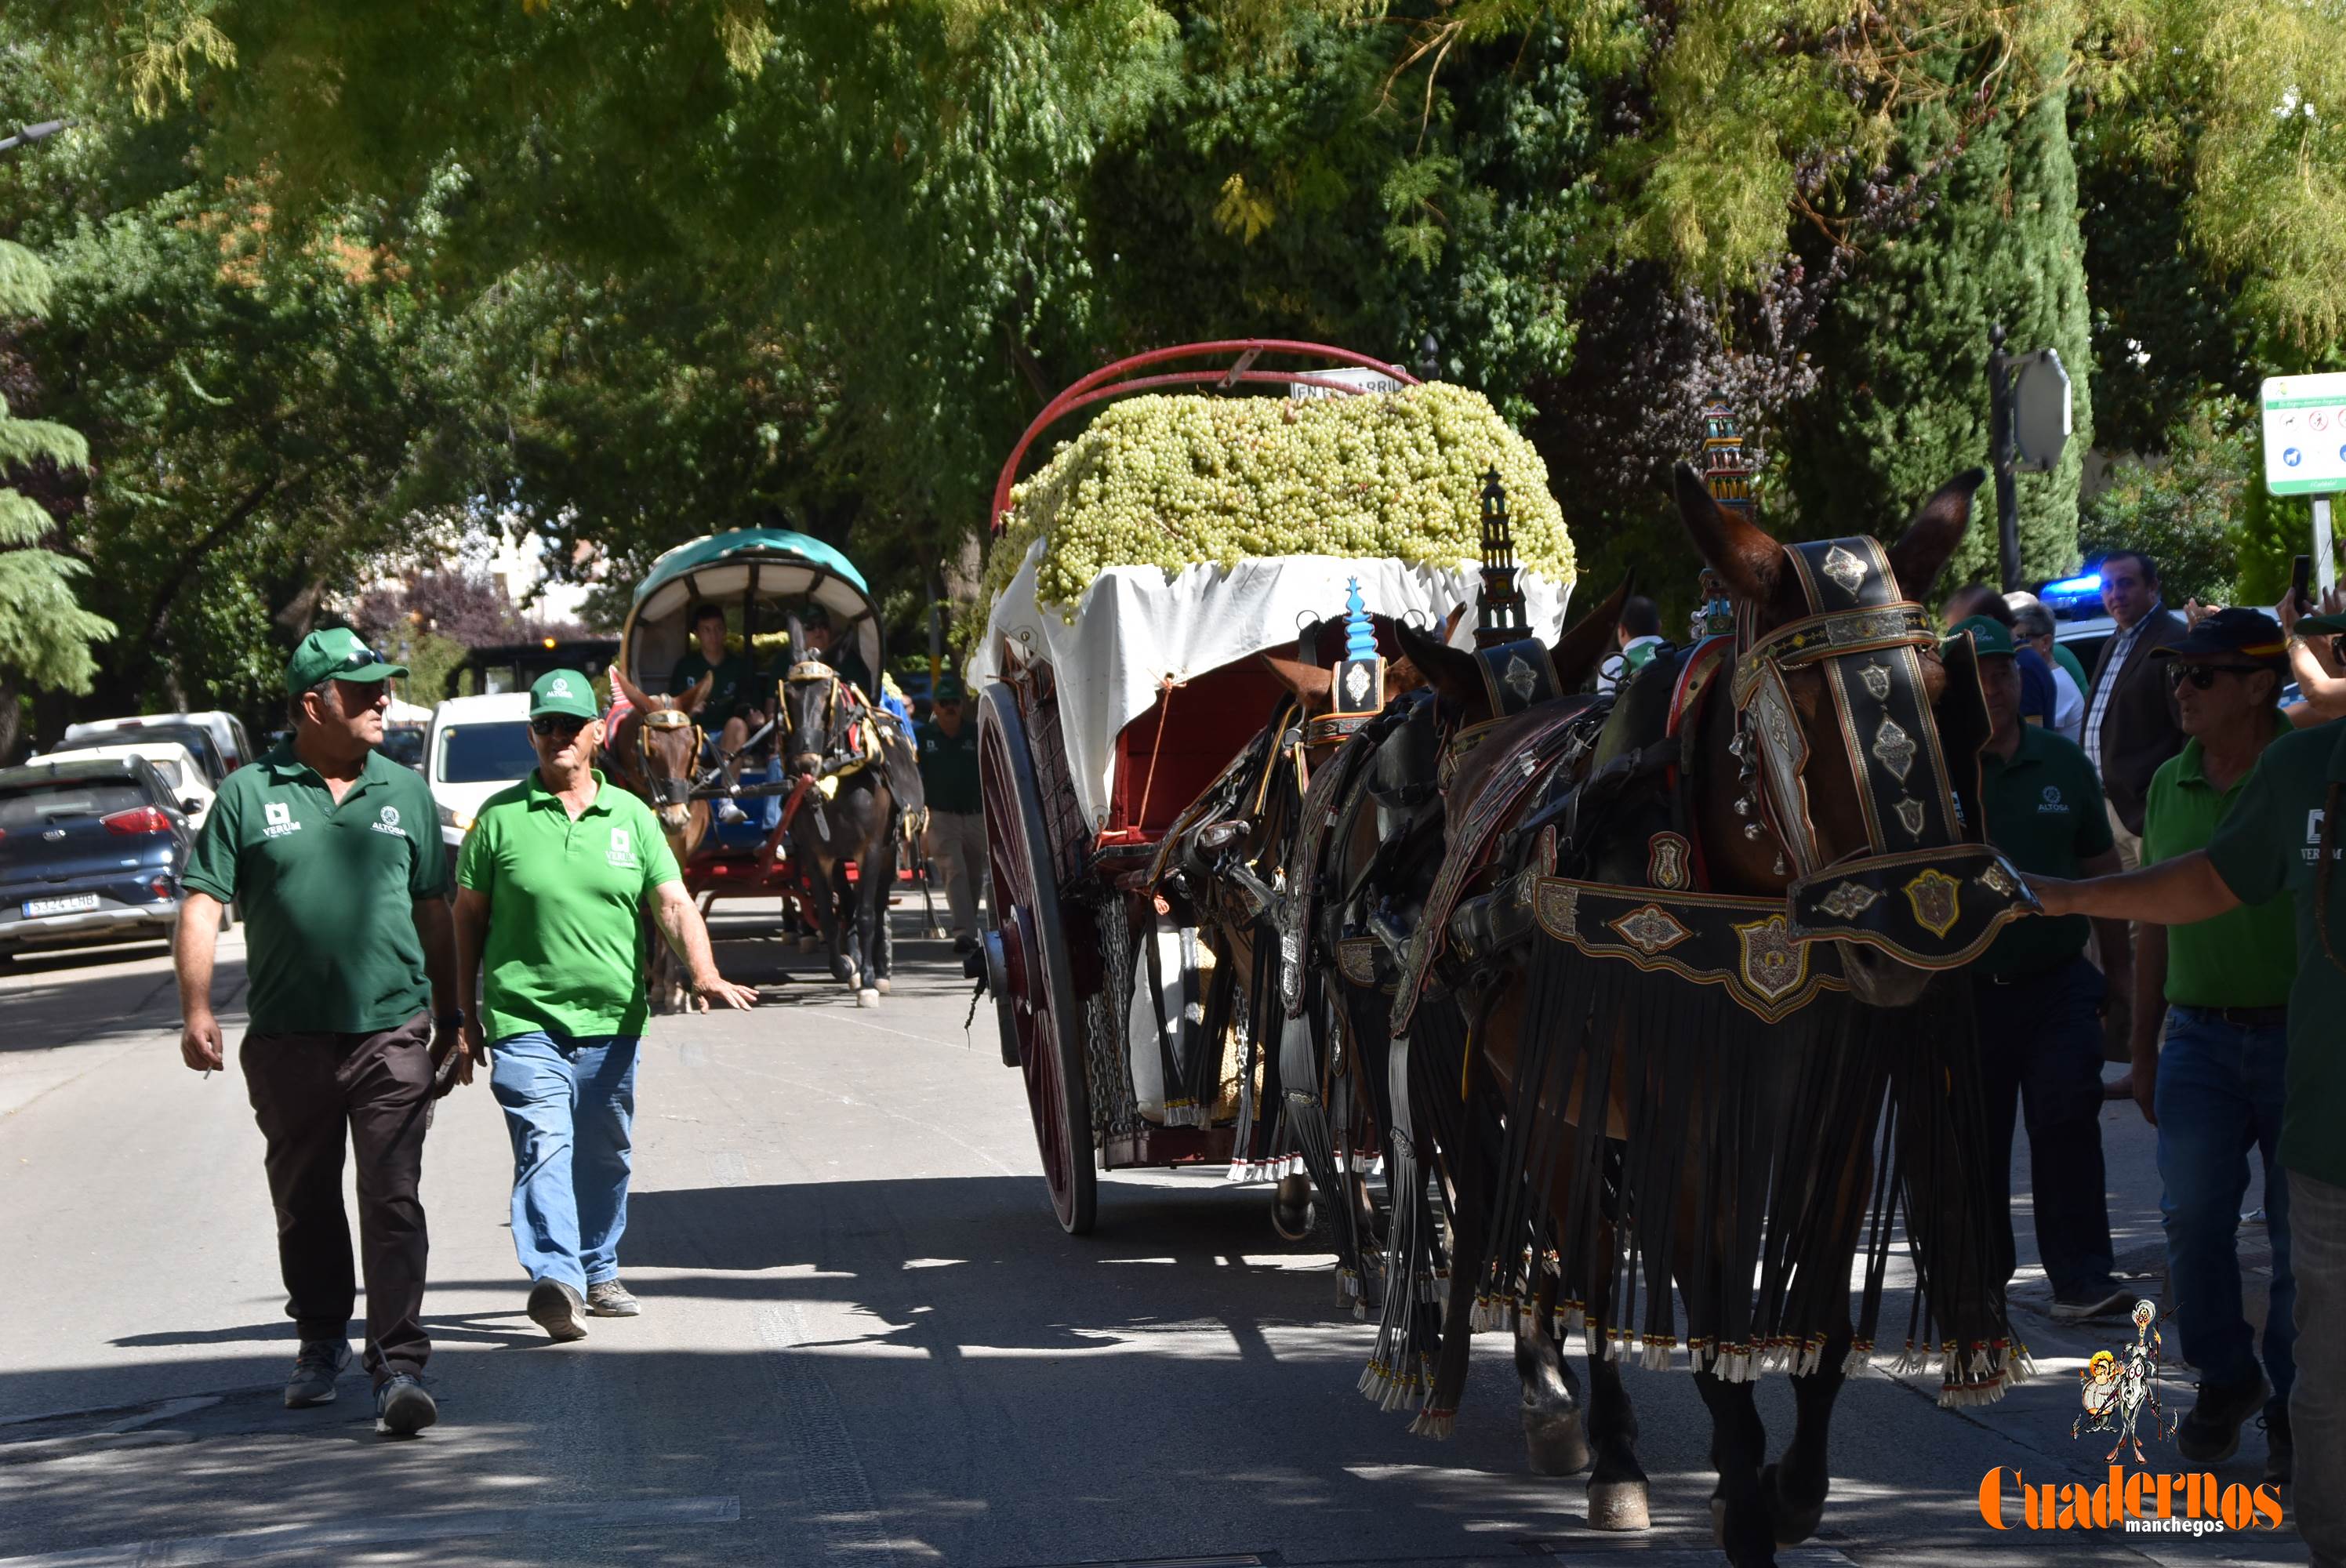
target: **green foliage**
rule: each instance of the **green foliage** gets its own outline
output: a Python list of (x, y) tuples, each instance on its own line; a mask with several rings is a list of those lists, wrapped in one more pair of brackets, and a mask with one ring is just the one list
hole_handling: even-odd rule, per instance
[[(2067, 570), (2076, 560), (2076, 510), (2082, 460), (2093, 439), (2087, 308), (2066, 91), (2048, 94), (2010, 123), (1996, 118), (1967, 133), (1944, 102), (1927, 103), (1911, 113), (1904, 155), (1926, 178), (1931, 203), (1912, 229), (1881, 243), (1831, 306), (1821, 333), (1822, 357), (1836, 369), (1795, 416), (1787, 447), (1790, 481), (1800, 501), (1806, 533), (1893, 533), (1921, 498), (1956, 473), (1990, 458), (1989, 329), (2004, 323), (2011, 351), (2055, 347), (2072, 373), (2076, 428), (2055, 471), (2018, 477), (2023, 575), (2049, 575)], [(1984, 491), (1973, 529), (1949, 566), (1951, 582), (1994, 576), (1997, 545), (1991, 493)], [(1906, 585), (1910, 592), (1927, 596), (1929, 585)]]
[(2249, 529), (2249, 501), (2261, 487), (2255, 411), (2249, 403), (2228, 401), (2198, 407), (2168, 436), (2166, 458), (2149, 463), (2133, 459), (2120, 464), (2086, 510), (2080, 526), (2088, 557), (2120, 548), (2144, 551), (2158, 563), (2163, 596), (2172, 606), (2195, 597), (2204, 603), (2272, 602), (2287, 582), (2288, 551), (2277, 575), (2270, 571)]
[[(114, 636), (114, 625), (83, 608), (76, 592), (76, 581), (87, 575), (87, 564), (51, 548), (56, 523), (46, 506), (6, 482), (37, 467), (73, 471), (87, 467), (87, 444), (78, 432), (54, 422), (18, 416), (0, 399), (0, 680), (13, 707), (18, 687), (87, 691), (97, 667), (91, 647)], [(31, 250), (0, 238), (0, 316), (39, 316), (51, 300), (49, 270)], [(5, 358), (6, 342), (0, 339), (0, 358)]]

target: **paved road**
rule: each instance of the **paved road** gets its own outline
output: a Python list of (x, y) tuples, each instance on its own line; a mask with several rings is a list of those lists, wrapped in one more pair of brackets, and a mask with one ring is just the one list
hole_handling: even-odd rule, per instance
[[(1707, 1420), (1685, 1373), (1631, 1371), (1657, 1525), (1637, 1538), (1588, 1532), (1579, 1485), (1526, 1472), (1503, 1339), (1483, 1347), (1456, 1440), (1419, 1441), (1353, 1393), (1370, 1331), (1334, 1308), (1326, 1257), (1278, 1241), (1262, 1196), (1198, 1174), (1107, 1178), (1097, 1235), (1065, 1239), (1048, 1215), (1021, 1092), (985, 1031), (963, 1034), (967, 992), (942, 945), (904, 941), (898, 992), (877, 1011), (855, 1011), (801, 959), (728, 920), (720, 962), (766, 989), (758, 1012), (657, 1022), (641, 1075), (636, 1192), (622, 1259), (647, 1313), (556, 1349), (529, 1324), (505, 1221), (509, 1171), (501, 1122), (483, 1084), (445, 1102), (426, 1159), (435, 1286), (426, 1306), (444, 1424), (412, 1443), (376, 1439), (358, 1375), (334, 1407), (292, 1414), (276, 1401), (291, 1352), (255, 1132), (234, 1073), (200, 1080), (177, 1062), (175, 1001), (159, 949), (15, 962), (0, 984), (0, 1563), (309, 1562), (969, 1564), (971, 1568), (1206, 1558), (1280, 1563), (1518, 1563), (1527, 1554), (1708, 1564)], [(2135, 1560), (2137, 1538), (1989, 1531), (1974, 1499), (1990, 1467), (2018, 1466), (2031, 1481), (2097, 1481), (2097, 1448), (2068, 1439), (2078, 1359), (2116, 1332), (2068, 1333), (2031, 1314), (2025, 1329), (2047, 1376), (1985, 1411), (1940, 1412), (1918, 1386), (1879, 1375), (1851, 1381), (1839, 1406), (1828, 1533), (1786, 1563), (1921, 1564)], [(2139, 1117), (2118, 1106), (2106, 1118), (2122, 1263), (2157, 1256), (2156, 1184)], [(2160, 1562), (2302, 1561), (2292, 1531), (2151, 1543)], [(235, 935), (221, 962), (222, 1017), (236, 1038), (244, 967)], [(1791, 1418), (1785, 1380), (1768, 1380), (1760, 1407), (1780, 1441)], [(2224, 1479), (2254, 1481), (2261, 1441), (2252, 1434)]]

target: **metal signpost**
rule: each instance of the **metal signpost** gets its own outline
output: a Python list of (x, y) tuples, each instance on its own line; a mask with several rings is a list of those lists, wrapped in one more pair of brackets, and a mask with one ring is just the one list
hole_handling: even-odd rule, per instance
[(2331, 511), (2332, 494), (2346, 490), (2346, 372), (2268, 378), (2261, 385), (2261, 420), (2267, 490), (2274, 496), (2303, 494), (2311, 497), (2314, 570), (2318, 592), (2325, 596), (2337, 583)]
[(1999, 323), (1991, 329), (1991, 440), (1998, 512), (2001, 586), (2006, 593), (2021, 586), (2016, 474), (2018, 471), (2048, 472), (2056, 465), (2073, 429), (2072, 383), (2056, 351), (2049, 348), (2014, 355), (2004, 352), (2004, 328)]

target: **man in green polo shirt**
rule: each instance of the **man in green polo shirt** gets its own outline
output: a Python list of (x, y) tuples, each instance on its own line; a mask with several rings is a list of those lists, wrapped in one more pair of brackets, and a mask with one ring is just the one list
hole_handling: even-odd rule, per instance
[(249, 1028), (239, 1054), (251, 1105), (267, 1143), (266, 1171), (277, 1216), (280, 1268), (301, 1346), (283, 1400), (290, 1409), (328, 1403), (350, 1359), (348, 1328), (356, 1291), (342, 1179), (346, 1140), (355, 1156), (367, 1305), (366, 1367), (375, 1385), (379, 1431), (410, 1435), (436, 1420), (436, 1406), (419, 1380), (432, 1347), (419, 1324), (428, 1247), (418, 1184), (430, 1097), (472, 1077), (454, 1012), (454, 957), (435, 808), (420, 776), (380, 753), (388, 677), (407, 672), (381, 659), (346, 628), (305, 636), (285, 670), (293, 737), (225, 779), (187, 868), (174, 954), (183, 1013), (182, 1060), (207, 1074), (223, 1065), (222, 1033), (211, 1007), (211, 982), (222, 908), (234, 900), (246, 917)]
[[(2346, 719), (2283, 734), (2269, 743), (2206, 847), (2131, 873), (2073, 883), (2031, 879), (2047, 912), (2119, 916), (2172, 926), (2203, 921), (2287, 893), (2294, 909), (2296, 967), (2289, 1002), (2286, 1081), (2278, 1157), (2287, 1175), (2290, 1258), (2295, 1285), (2295, 1376), (2288, 1407), (2295, 1471), (2290, 1501), (2314, 1564), (2346, 1568), (2346, 879), (2338, 875), (2346, 843)], [(2346, 616), (2301, 621), (2300, 630), (2346, 635)]]
[[(723, 980), (714, 966), (706, 930), (651, 809), (590, 766), (603, 734), (587, 677), (576, 670), (552, 670), (532, 685), (530, 727), (537, 769), (483, 804), (459, 859), (456, 911), (458, 989), (472, 1045), (493, 1042), (492, 1088), (505, 1114), (516, 1163), (510, 1226), (520, 1261), (533, 1281), (526, 1310), (557, 1341), (585, 1337), (582, 1315), (635, 1317), (641, 1307), (618, 1279), (617, 1247), (625, 1225), (636, 1062), (649, 1008), (639, 934), (644, 906), (687, 968), (701, 1005), (752, 1006), (756, 993)], [(477, 984), (486, 1005), (472, 1005)]]
[[(2278, 896), (2197, 924), (2139, 928), (2131, 1088), (2157, 1130), (2169, 1286), (2185, 1360), (2198, 1372), (2198, 1399), (2177, 1430), (2178, 1451), (2195, 1465), (2220, 1464), (2238, 1450), (2241, 1423), (2262, 1411), (2267, 1431), (2266, 1481), (2287, 1482), (2293, 1455), (2287, 1404), (2294, 1372), (2288, 1181), (2278, 1161), (2287, 1058), (2288, 999), (2297, 969), (2289, 901)], [(2269, 743), (2292, 729), (2279, 709), (2287, 640), (2277, 621), (2255, 610), (2231, 607), (2206, 616), (2151, 657), (2164, 661), (2187, 744), (2154, 775), (2147, 794), (2142, 860), (2147, 865), (2206, 848)], [(2251, 1150), (2262, 1158), (2263, 1203), (2273, 1262), (2259, 1370), (2257, 1341), (2243, 1313), (2237, 1237)]]
[[(2054, 1292), (2053, 1316), (2068, 1322), (2125, 1311), (2136, 1298), (2114, 1278), (2100, 1132), (2106, 997), (2128, 995), (2124, 927), (2106, 923), (2099, 931), (2105, 954), (2117, 957), (2107, 981), (2083, 955), (2093, 928), (2083, 919), (2009, 924), (1971, 970), (1991, 1145), (1988, 1166), (1998, 1180), (2006, 1278), (2014, 1265), (2009, 1183), (2015, 1113), (2025, 1112), (2030, 1156), (2034, 1222), (2041, 1261)], [(2011, 629), (1984, 615), (1960, 622), (1950, 635), (1972, 636), (1994, 729), (1980, 759), (1986, 838), (2024, 871), (2062, 876), (2118, 869), (2098, 780), (2083, 750), (2047, 728), (2023, 721), (2021, 681)]]
[(917, 728), (918, 763), (925, 802), (929, 808), (931, 856), (944, 873), (955, 952), (967, 952), (976, 946), (978, 898), (988, 871), (980, 793), (977, 734), (964, 715), (964, 691), (956, 675), (941, 675), (933, 697), (931, 719)]

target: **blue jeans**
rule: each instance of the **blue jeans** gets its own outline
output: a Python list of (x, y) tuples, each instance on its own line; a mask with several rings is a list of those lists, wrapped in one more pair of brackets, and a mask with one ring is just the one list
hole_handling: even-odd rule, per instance
[(2184, 1357), (2210, 1385), (2243, 1385), (2257, 1374), (2256, 1344), (2243, 1314), (2236, 1237), (2251, 1152), (2260, 1155), (2273, 1268), (2262, 1346), (2263, 1364), (2273, 1391), (2269, 1410), (2282, 1411), (2295, 1376), (2293, 1310), (2296, 1297), (2289, 1236), (2289, 1182), (2276, 1157), (2282, 1112), (2287, 1051), (2286, 1024), (2230, 1024), (2215, 1012), (2175, 1006), (2169, 1013), (2157, 1074), (2157, 1156), (2169, 1275)]
[(2295, 1172), (2290, 1176), (2298, 1291), (2295, 1306), (2300, 1368), (2289, 1404), (2298, 1461), (2290, 1502), (2315, 1568), (2346, 1568), (2346, 1338), (2338, 1329), (2346, 1319), (2346, 1189)]
[(2114, 1261), (2108, 1225), (2101, 1134), (2103, 1033), (2097, 1011), (2105, 992), (2102, 975), (2081, 957), (2004, 985), (1980, 975), (1974, 981), (1975, 1014), (1989, 1143), (1986, 1164), (2001, 1203), (2001, 1271), (2007, 1281), (2016, 1265), (2009, 1186), (2015, 1114), (2024, 1111), (2030, 1151), (2032, 1200), (2040, 1260), (2058, 1300), (2077, 1300), (2110, 1290)]
[(552, 1278), (579, 1290), (617, 1278), (617, 1249), (626, 1221), (638, 1036), (613, 1036), (566, 1039), (534, 1031), (497, 1040), (493, 1046), (492, 1089), (505, 1114), (516, 1163), (510, 1223), (519, 1261), (534, 1282)]

